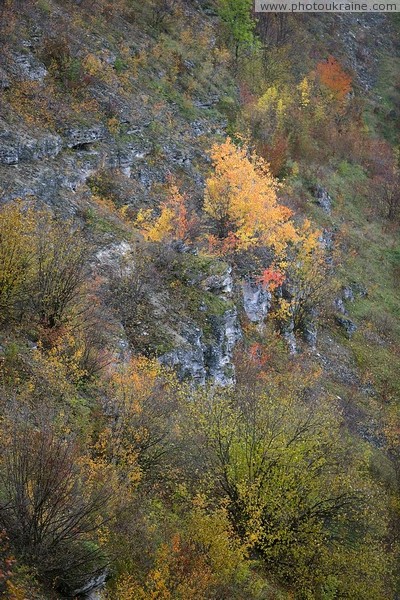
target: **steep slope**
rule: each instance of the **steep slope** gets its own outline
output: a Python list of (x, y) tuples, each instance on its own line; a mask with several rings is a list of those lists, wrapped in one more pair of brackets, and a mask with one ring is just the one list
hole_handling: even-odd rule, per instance
[[(32, 283), (40, 280), (33, 266), (9, 316), (4, 302), (0, 340), (4, 447), (14, 449), (7, 424), (27, 420), (37, 432), (50, 427), (53, 437), (44, 440), (60, 454), (63, 442), (73, 440), (64, 454), (81, 469), (69, 491), (85, 487), (73, 497), (76, 506), (96, 491), (107, 498), (97, 514), (96, 568), (51, 576), (23, 569), (33, 558), (20, 552), (10, 597), (90, 596), (110, 578), (104, 597), (113, 600), (144, 598), (219, 598), (394, 598), (398, 526), (399, 319), (398, 172), (393, 149), (398, 143), (398, 22), (387, 15), (267, 15), (254, 24), (258, 44), (244, 44), (236, 58), (216, 3), (204, 1), (9, 0), (0, 4), (0, 198), (4, 213), (17, 207), (3, 228), (22, 232), (16, 246), (30, 269), (39, 255), (39, 274), (56, 271), (60, 280), (65, 279), (72, 253), (85, 256), (61, 319), (45, 312), (48, 290), (38, 299)], [(229, 136), (266, 159), (279, 182), (278, 199), (298, 232), (280, 255), (273, 244), (238, 245), (236, 235), (221, 235), (204, 201), (213, 194), (208, 178), (220, 168), (210, 160), (211, 149)], [(235, 487), (229, 477), (246, 472), (239, 445), (258, 423), (261, 445), (272, 434), (271, 489), (265, 491), (267, 518), (243, 509), (243, 497), (254, 508), (262, 495), (245, 486), (253, 472)], [(371, 513), (363, 504), (358, 519), (346, 497), (336, 522), (326, 490), (350, 490), (353, 477), (355, 492), (370, 499)], [(331, 64), (341, 78), (339, 89), (324, 87), (322, 73)], [(217, 467), (231, 451), (230, 442), (222, 453), (224, 435), (233, 441), (235, 463), (220, 472)], [(0, 586), (3, 560), (11, 552), (0, 536)], [(220, 387), (233, 394), (227, 407)], [(219, 445), (221, 456), (203, 453)], [(56, 240), (68, 240), (59, 252)], [(267, 404), (255, 403), (258, 392)], [(304, 514), (312, 518), (300, 527)], [(242, 222), (236, 217), (236, 234)]]

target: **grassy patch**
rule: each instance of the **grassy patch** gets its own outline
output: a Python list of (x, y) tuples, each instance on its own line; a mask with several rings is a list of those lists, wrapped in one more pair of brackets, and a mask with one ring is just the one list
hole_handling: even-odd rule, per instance
[(400, 57), (392, 56), (385, 56), (381, 59), (378, 72), (379, 76), (376, 90), (376, 100), (366, 112), (366, 124), (373, 130), (383, 135), (388, 141), (394, 145), (399, 144), (399, 131), (396, 125), (400, 116), (400, 88), (399, 84), (400, 62)]
[(389, 401), (394, 399), (400, 390), (400, 356), (393, 352), (391, 348), (376, 344), (366, 342), (365, 337), (360, 333), (349, 342), (349, 347), (351, 348), (357, 364), (365, 380), (371, 380), (383, 400)]
[(346, 307), (350, 316), (359, 327), (358, 331), (350, 341), (344, 342), (351, 349), (357, 366), (363, 379), (371, 381), (383, 400), (393, 399), (400, 389), (400, 359), (399, 354), (400, 332), (400, 296), (398, 291), (397, 274), (400, 263), (400, 251), (396, 241), (396, 232), (388, 232), (387, 223), (377, 217), (371, 218), (370, 209), (365, 200), (365, 188), (369, 182), (361, 166), (342, 162), (329, 181), (335, 194), (341, 196), (340, 219), (336, 221), (340, 229), (339, 241), (344, 259), (342, 264), (338, 266), (338, 275), (343, 285), (360, 284), (367, 289), (367, 295), (363, 297), (356, 296), (354, 302), (347, 302)]

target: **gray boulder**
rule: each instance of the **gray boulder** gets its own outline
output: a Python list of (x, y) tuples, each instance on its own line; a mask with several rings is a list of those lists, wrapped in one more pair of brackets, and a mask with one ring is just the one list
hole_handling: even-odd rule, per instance
[(46, 68), (35, 56), (28, 52), (13, 52), (14, 68), (15, 73), (19, 78), (32, 81), (43, 81), (48, 72)]
[(336, 316), (335, 319), (337, 323), (345, 332), (349, 340), (352, 336), (357, 330), (357, 326), (351, 319), (342, 317), (343, 316)]
[(102, 125), (98, 124), (99, 125), (93, 125), (89, 127), (73, 127), (68, 129), (64, 131), (64, 136), (66, 140), (66, 144), (68, 148), (77, 148), (100, 141), (104, 138), (105, 134), (105, 130)]
[(332, 199), (329, 194), (327, 190), (322, 185), (317, 185), (315, 189), (315, 198), (317, 205), (321, 207), (327, 214), (331, 214), (332, 203)]
[(262, 322), (267, 315), (271, 305), (271, 300), (272, 298), (271, 293), (260, 285), (250, 281), (245, 281), (242, 286), (243, 302), (244, 309), (248, 318), (251, 322), (258, 323)]
[(236, 309), (227, 310), (221, 317), (212, 317), (212, 325), (215, 341), (209, 345), (208, 351), (206, 355), (206, 365), (208, 369), (208, 376), (217, 384), (224, 387), (235, 384), (235, 374), (234, 367), (232, 363), (232, 356), (234, 348), (237, 343), (242, 337), (242, 333), (238, 321)]

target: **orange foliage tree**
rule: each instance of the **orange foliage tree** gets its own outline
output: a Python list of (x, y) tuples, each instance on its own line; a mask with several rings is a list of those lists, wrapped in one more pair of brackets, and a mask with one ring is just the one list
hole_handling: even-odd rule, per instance
[(142, 230), (145, 236), (151, 241), (167, 241), (178, 240), (185, 241), (191, 237), (191, 233), (197, 221), (196, 217), (188, 211), (186, 195), (181, 193), (173, 178), (171, 176), (168, 181), (168, 196), (166, 201), (161, 204), (161, 212), (157, 219), (152, 219), (152, 210), (139, 211), (136, 223)]
[(280, 270), (269, 267), (264, 270), (261, 275), (257, 279), (256, 281), (271, 292), (278, 288), (284, 282), (285, 278), (284, 273)]
[(342, 101), (347, 95), (350, 92), (352, 79), (350, 75), (345, 72), (339, 62), (333, 56), (329, 56), (326, 61), (323, 61), (317, 64), (317, 72), (320, 81), (331, 93), (337, 100)]
[(279, 252), (285, 248), (287, 243), (295, 237), (295, 230), (290, 218), (292, 213), (290, 209), (280, 204), (277, 199), (278, 184), (270, 172), (267, 163), (254, 153), (250, 153), (249, 148), (245, 145), (237, 147), (228, 136), (225, 142), (213, 146), (211, 156), (215, 172), (207, 179), (204, 207), (205, 212), (211, 218), (218, 240), (222, 241), (234, 237), (238, 249), (246, 249), (259, 244), (266, 245)]

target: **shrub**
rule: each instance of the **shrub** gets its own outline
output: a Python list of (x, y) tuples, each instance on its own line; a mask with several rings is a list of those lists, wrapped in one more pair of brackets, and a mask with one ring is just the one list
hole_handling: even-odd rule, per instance
[(70, 442), (56, 438), (52, 432), (36, 430), (27, 426), (14, 427), (6, 438), (0, 465), (0, 524), (8, 531), (15, 549), (26, 564), (35, 567), (40, 577), (57, 589), (70, 593), (83, 584), (92, 576), (105, 566), (105, 560), (95, 542), (95, 533), (98, 526), (102, 508), (107, 502), (107, 495), (103, 489), (86, 498), (84, 491), (84, 480), (77, 466), (77, 448)]
[(78, 229), (70, 222), (59, 222), (52, 218), (47, 211), (35, 211), (20, 204), (6, 204), (0, 212), (0, 321), (16, 320), (22, 321), (32, 317), (43, 326), (50, 329), (61, 325), (66, 321), (68, 312), (74, 304), (78, 303), (82, 296), (88, 256), (88, 247)]
[(0, 212), (0, 321), (4, 322), (20, 316), (21, 308), (27, 297), (26, 283), (32, 269), (31, 237), (33, 233), (33, 215), (31, 210), (24, 210), (20, 204), (11, 204), (5, 206)]
[(51, 328), (58, 326), (65, 321), (68, 310), (81, 298), (83, 285), (85, 279), (88, 249), (79, 231), (73, 228), (73, 223), (61, 223), (54, 220), (45, 212), (38, 216), (34, 242), (33, 258), (34, 270), (31, 285), (31, 304), (35, 315), (44, 326)]
[(177, 6), (177, 0), (153, 0), (152, 5), (152, 23), (155, 28), (160, 29), (165, 28), (169, 19), (172, 17)]
[(15, 560), (12, 556), (9, 543), (9, 539), (7, 535), (5, 530), (0, 530), (0, 596), (5, 596), (10, 584), (13, 573), (13, 567)]

